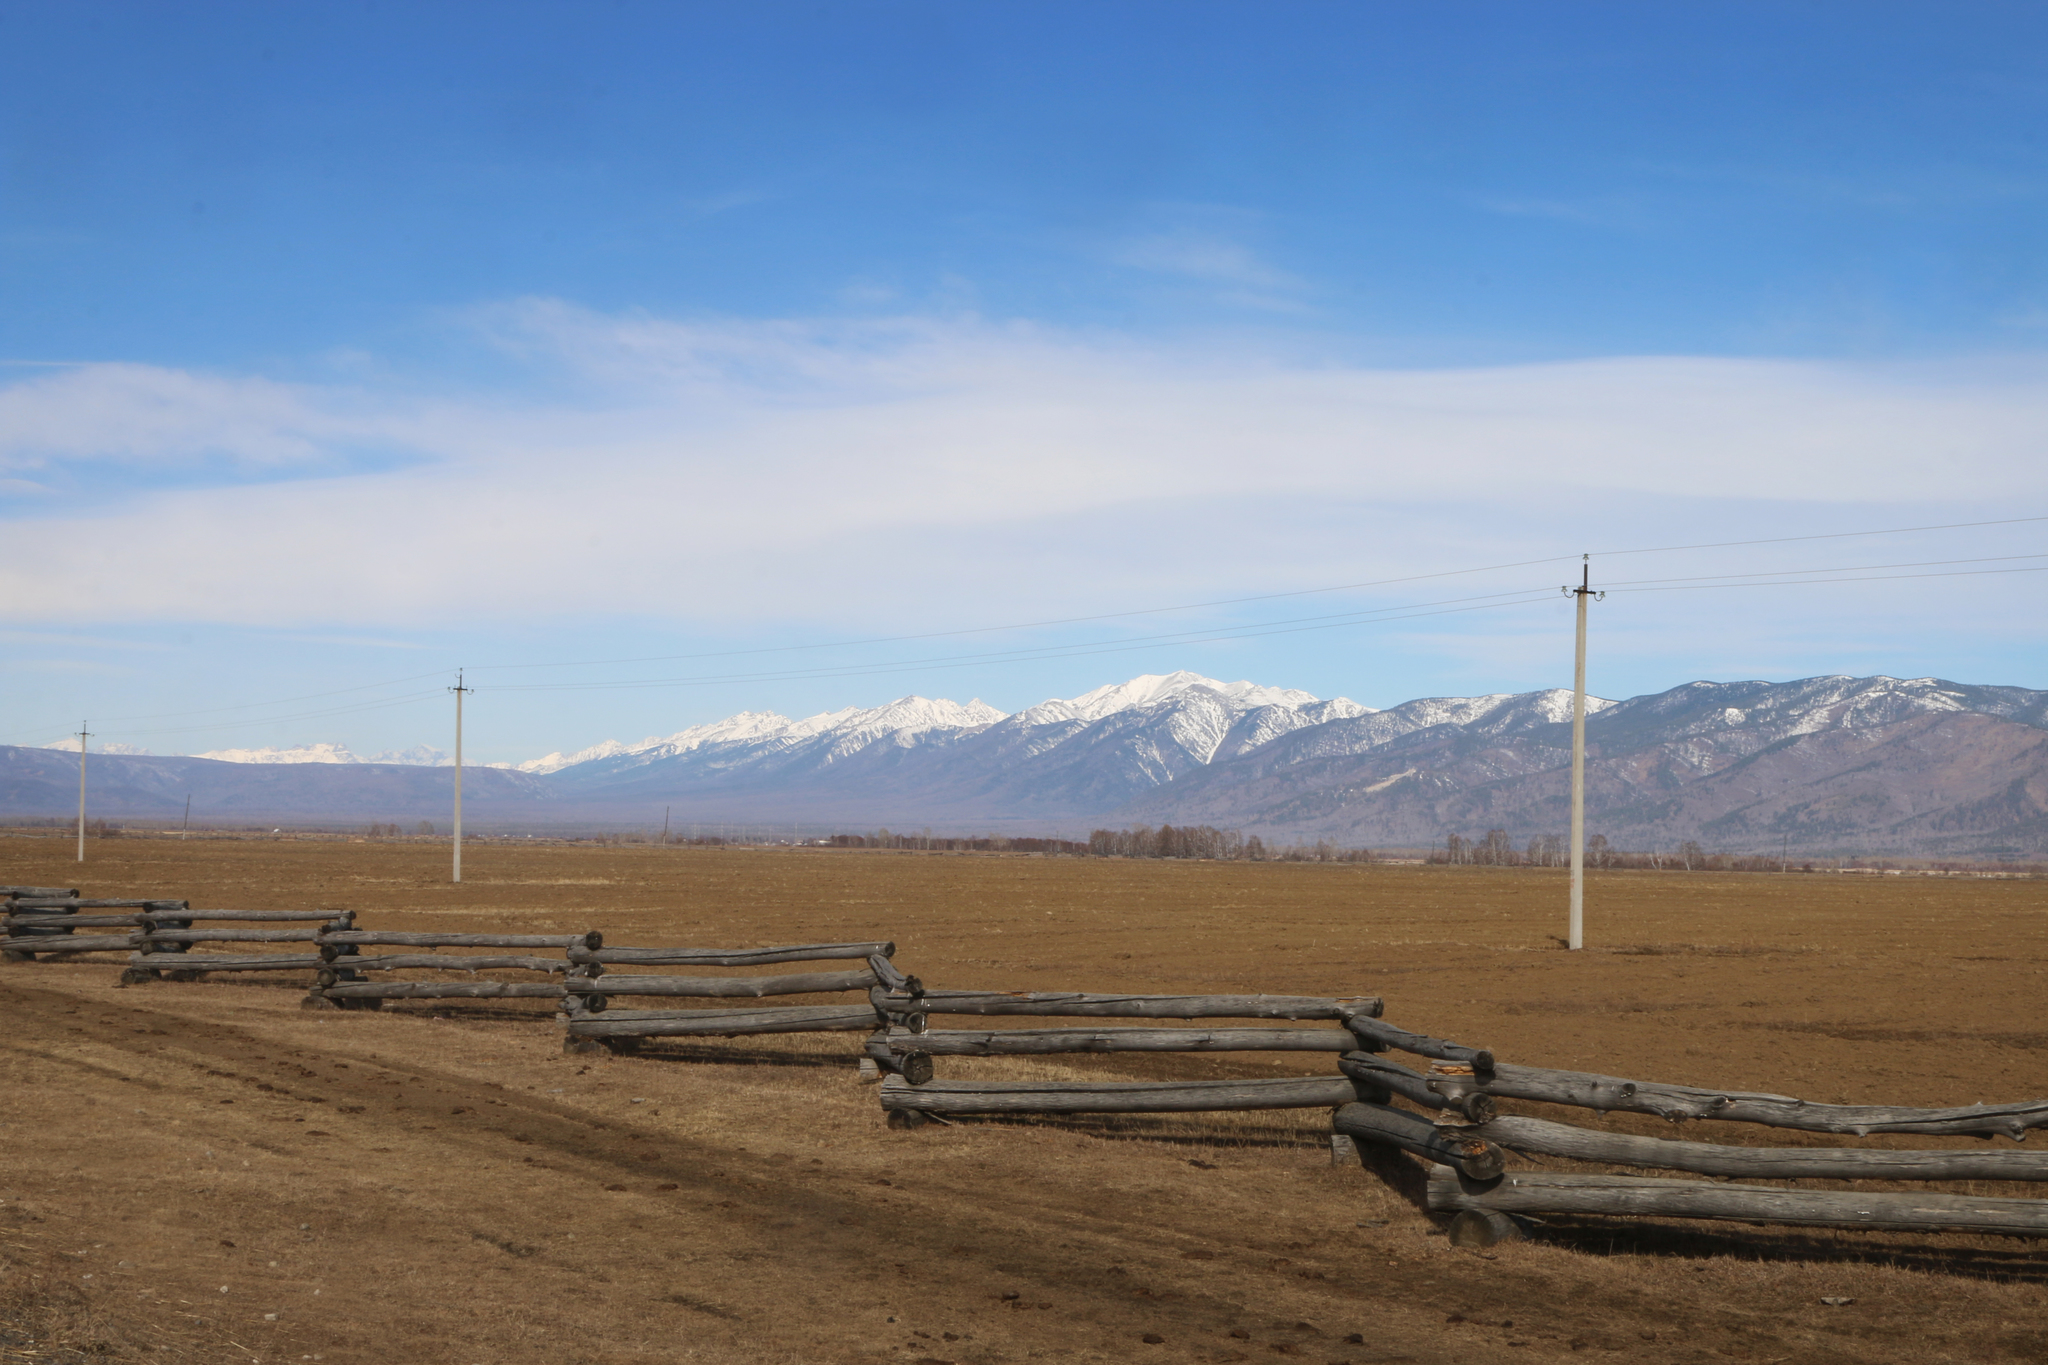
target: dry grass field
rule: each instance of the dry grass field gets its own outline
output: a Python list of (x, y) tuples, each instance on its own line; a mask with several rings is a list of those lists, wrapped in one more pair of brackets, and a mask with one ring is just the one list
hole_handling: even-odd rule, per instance
[[(857, 1036), (663, 1046), (632, 1058), (564, 1057), (549, 1011), (512, 1002), (411, 1002), (377, 1013), (301, 1012), (302, 986), (234, 980), (121, 988), (105, 963), (0, 966), (5, 1024), (0, 1124), (0, 1361), (378, 1362), (382, 1365), (643, 1365), (647, 1362), (1012, 1362), (1471, 1361), (2038, 1362), (2048, 1358), (2048, 1245), (1998, 1238), (1840, 1233), (1720, 1224), (1564, 1223), (1485, 1253), (1453, 1248), (1411, 1201), (1416, 1165), (1332, 1168), (1321, 1110), (1223, 1119), (988, 1121), (894, 1133), (853, 1071)], [(1389, 1020), (1529, 1063), (1836, 1100), (1938, 1105), (2048, 1095), (2048, 882), (1614, 872), (1591, 882), (1588, 952), (1559, 951), (1565, 884), (1558, 873), (1363, 865), (1212, 864), (808, 851), (472, 845), (461, 887), (446, 882), (446, 846), (327, 841), (101, 840), (80, 868), (61, 839), (0, 839), (0, 880), (247, 908), (354, 908), (364, 928), (537, 932), (599, 928), (617, 946), (895, 939), (898, 963), (936, 987), (1384, 994)], [(941, 1076), (1218, 1075), (1330, 1069), (1326, 1058), (939, 1059)], [(1832, 1142), (1703, 1121), (1687, 1135), (1750, 1143)], [(1649, 1118), (1557, 1114), (1629, 1132), (1673, 1132)]]

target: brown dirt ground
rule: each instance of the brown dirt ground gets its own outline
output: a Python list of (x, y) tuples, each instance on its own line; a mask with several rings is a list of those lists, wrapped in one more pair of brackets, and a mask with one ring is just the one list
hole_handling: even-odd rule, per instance
[[(640, 1058), (567, 1058), (545, 1007), (413, 1003), (376, 1014), (299, 1011), (303, 983), (116, 984), (107, 962), (1, 966), (0, 1361), (292, 1361), (582, 1365), (701, 1362), (1317, 1361), (1570, 1360), (1820, 1362), (2048, 1360), (2048, 1243), (1674, 1223), (1573, 1222), (1487, 1253), (1456, 1249), (1407, 1199), (1414, 1163), (1333, 1169), (1321, 1111), (1212, 1118), (983, 1122), (892, 1133), (853, 1071), (856, 1036), (658, 1046)], [(1385, 995), (1388, 1019), (1531, 1063), (1837, 1100), (1940, 1105), (2048, 1094), (2048, 882), (1809, 876), (1605, 873), (1589, 889), (1590, 951), (1558, 951), (1564, 884), (1557, 873), (1387, 866), (1202, 864), (838, 852), (471, 845), (462, 886), (446, 883), (446, 846), (336, 841), (102, 840), (81, 869), (61, 840), (0, 838), (0, 880), (249, 908), (350, 907), (368, 927), (605, 932), (610, 943), (709, 946), (893, 937), (899, 963), (935, 986)], [(940, 1059), (941, 1076), (1219, 1075), (1329, 1069), (1324, 1058)], [(1831, 1141), (1705, 1121), (1690, 1136), (1763, 1144)], [(1668, 1135), (1656, 1120), (1557, 1112), (1550, 1116)]]

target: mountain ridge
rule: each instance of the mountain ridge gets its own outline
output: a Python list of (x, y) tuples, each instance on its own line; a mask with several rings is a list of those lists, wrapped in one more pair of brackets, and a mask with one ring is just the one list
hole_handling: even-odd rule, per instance
[[(1416, 847), (1500, 827), (1516, 841), (1563, 832), (1572, 694), (1563, 690), (1416, 699), (1382, 710), (1298, 691), (1179, 673), (1141, 677), (1007, 715), (991, 706), (915, 696), (801, 719), (754, 711), (634, 744), (608, 742), (514, 767), (476, 770), (465, 799), (473, 821), (515, 826), (684, 822), (1042, 832), (1131, 823), (1215, 824), (1286, 841), (1326, 838), (1352, 845)], [(1588, 827), (1627, 847), (1664, 847), (1688, 838), (1743, 849), (2006, 853), (2048, 850), (2048, 692), (1940, 680), (1835, 675), (1789, 681), (1696, 682), (1620, 701), (1588, 698)], [(195, 817), (392, 820), (442, 816), (453, 785), (448, 768), (338, 761), (233, 763), (211, 759), (94, 755), (93, 808), (109, 815), (170, 815), (191, 791)], [(0, 812), (61, 815), (77, 791), (75, 753), (0, 749)]]

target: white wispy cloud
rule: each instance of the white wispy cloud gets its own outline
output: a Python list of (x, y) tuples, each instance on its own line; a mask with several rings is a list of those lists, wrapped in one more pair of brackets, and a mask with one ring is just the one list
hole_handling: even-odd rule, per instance
[[(913, 592), (935, 612), (1006, 600), (1056, 607), (1173, 590), (1355, 579), (1417, 556), (1502, 559), (1559, 531), (1532, 521), (1533, 508), (1622, 500), (1677, 527), (1689, 506), (1752, 501), (1817, 508), (1953, 502), (1960, 490), (1994, 490), (2012, 506), (2048, 496), (2048, 362), (2029, 358), (1969, 364), (1867, 365), (1666, 357), (1423, 372), (1375, 369), (955, 317), (750, 322), (613, 315), (538, 299), (478, 312), (477, 333), (548, 380), (533, 391), (573, 397), (492, 400), (297, 383), (132, 366), (95, 366), (0, 388), (0, 454), (18, 461), (174, 463), (230, 456), (263, 479), (165, 490), (113, 507), (48, 508), (14, 523), (17, 543), (93, 546), (91, 556), (13, 554), (0, 567), (0, 587), (16, 620), (200, 620), (285, 626), (402, 626), (601, 611), (680, 619), (788, 617)], [(336, 473), (335, 450), (369, 441), (407, 454), (397, 466)]]
[(1209, 282), (1267, 290), (1295, 290), (1303, 287), (1303, 280), (1268, 263), (1244, 243), (1209, 231), (1184, 230), (1140, 236), (1122, 243), (1113, 255), (1120, 263), (1142, 269), (1185, 276)]
[(157, 466), (213, 460), (266, 468), (327, 461), (352, 443), (396, 435), (391, 404), (333, 388), (296, 385), (258, 376), (224, 376), (136, 363), (99, 363), (70, 366), (0, 386), (0, 468), (18, 472), (69, 463)]

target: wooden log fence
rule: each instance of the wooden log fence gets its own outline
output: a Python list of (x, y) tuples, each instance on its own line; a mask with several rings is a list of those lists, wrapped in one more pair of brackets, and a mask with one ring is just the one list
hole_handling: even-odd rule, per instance
[(605, 965), (662, 965), (740, 968), (798, 961), (869, 960), (879, 956), (885, 964), (895, 951), (894, 942), (863, 942), (781, 946), (755, 949), (629, 948), (570, 948), (569, 960), (574, 963), (595, 963)]
[[(895, 965), (893, 942), (815, 943), (754, 948), (606, 947), (601, 934), (433, 934), (358, 929), (350, 912), (193, 909), (186, 901), (87, 899), (74, 888), (0, 887), (0, 946), (10, 962), (130, 949), (124, 980), (189, 979), (214, 971), (313, 971), (309, 1008), (375, 1008), (388, 999), (552, 999), (560, 1002), (567, 1049), (632, 1052), (647, 1038), (737, 1037), (814, 1032), (864, 1032), (863, 1073), (884, 1076), (879, 1105), (892, 1126), (911, 1127), (937, 1115), (1184, 1113), (1329, 1107), (1334, 1140), (1389, 1148), (1428, 1162), (1427, 1207), (1499, 1229), (1525, 1217), (1647, 1217), (2048, 1237), (2048, 1200), (1950, 1194), (1804, 1190), (1764, 1181), (2048, 1181), (2048, 1152), (1748, 1146), (1605, 1131), (1497, 1110), (1502, 1100), (1857, 1137), (1881, 1134), (2023, 1138), (2048, 1124), (2048, 1099), (1939, 1108), (1826, 1104), (1765, 1092), (1730, 1091), (1499, 1062), (1494, 1051), (1408, 1031), (1383, 1020), (1381, 998), (931, 990)], [(935, 1078), (934, 1058), (1214, 1052), (1329, 1053), (1340, 1075), (1157, 1081), (975, 1081)], [(613, 1009), (613, 997), (670, 997), (719, 1002), (858, 992), (866, 997), (838, 1004)], [(1686, 1173), (1698, 1179), (1507, 1169), (1510, 1155)], [(652, 968), (744, 969), (836, 960), (844, 969), (715, 976), (659, 973)], [(1056, 1021), (1014, 1028), (931, 1029), (933, 1015)], [(461, 972), (463, 981), (373, 979), (398, 972)], [(218, 944), (274, 945), (287, 950), (237, 954), (193, 949)], [(1335, 1027), (1211, 1025), (1205, 1020), (1265, 1020)], [(1184, 1021), (1177, 1027), (1060, 1022), (1095, 1020)], [(1389, 1059), (1388, 1051), (1427, 1059), (1420, 1070)], [(528, 973), (528, 979), (480, 979), (482, 972)]]
[(1359, 1101), (1358, 1085), (1344, 1077), (1274, 1078), (1206, 1081), (1124, 1082), (982, 1082), (934, 1080), (915, 1085), (898, 1075), (884, 1079), (880, 1092), (883, 1110), (965, 1115), (1024, 1113), (1057, 1114), (1155, 1113), (1339, 1107)]
[[(1491, 1052), (1400, 1030), (1374, 1019), (1346, 1025), (1366, 1046), (1339, 1059), (1340, 1069), (1362, 1086), (1373, 1083), (1434, 1113), (1433, 1120), (1385, 1120), (1385, 1106), (1348, 1106), (1332, 1118), (1336, 1134), (1409, 1152), (1432, 1162), (1426, 1202), (1437, 1213), (1482, 1218), (1496, 1231), (1509, 1216), (1671, 1217), (1902, 1231), (1968, 1231), (2023, 1236), (2048, 1236), (2048, 1200), (1860, 1191), (1841, 1193), (1720, 1182), (1730, 1178), (1751, 1180), (2048, 1181), (2048, 1153), (1912, 1151), (1867, 1147), (1754, 1147), (1598, 1131), (1528, 1116), (1493, 1113), (1496, 1098), (1656, 1116), (1677, 1123), (1707, 1119), (1798, 1131), (1850, 1135), (2004, 1136), (2023, 1141), (2030, 1130), (2048, 1125), (2048, 1100), (1942, 1108), (1821, 1104), (1789, 1096), (1685, 1086), (1496, 1062)], [(1510, 1171), (1491, 1173), (1445, 1158), (1422, 1133), (1431, 1128), (1438, 1142), (1475, 1142), (1500, 1150), (1628, 1167), (1673, 1170), (1721, 1179), (1691, 1180), (1611, 1174)], [(1376, 1055), (1386, 1047), (1435, 1058), (1425, 1075)]]
[[(148, 910), (183, 910), (185, 902), (164, 900), (85, 900), (72, 891), (60, 896), (9, 896), (5, 906), (4, 939), (0, 951), (7, 961), (32, 961), (46, 955), (116, 951), (130, 946), (130, 936), (109, 934), (79, 935), (78, 929), (132, 928), (145, 922)], [(118, 910), (122, 914), (82, 914), (91, 910)], [(37, 892), (60, 890), (51, 888), (20, 888)]]
[(1916, 1181), (2048, 1181), (2048, 1152), (1984, 1151), (1913, 1151), (1873, 1148), (1763, 1148), (1685, 1141), (1599, 1131), (1523, 1116), (1502, 1116), (1465, 1131), (1516, 1152), (1625, 1166), (1682, 1171), (1718, 1177), (1782, 1180), (1813, 1179)]
[[(1408, 1031), (1383, 1020), (1378, 999), (1321, 1000), (1305, 997), (1163, 997), (928, 990), (884, 977), (870, 993), (876, 1012), (891, 1025), (870, 1037), (864, 1051), (885, 1072), (879, 1103), (892, 1126), (914, 1127), (928, 1115), (1154, 1113), (1331, 1106), (1333, 1150), (1371, 1143), (1419, 1157), (1432, 1167), (1427, 1203), (1436, 1212), (1505, 1222), (1512, 1215), (1660, 1216), (1905, 1230), (1951, 1229), (2033, 1236), (2048, 1233), (2048, 1201), (1933, 1194), (1836, 1193), (1622, 1175), (1571, 1175), (1507, 1170), (1508, 1152), (1756, 1180), (2048, 1180), (2048, 1153), (1898, 1151), (1869, 1148), (1759, 1148), (1601, 1132), (1496, 1110), (1503, 1099), (1658, 1115), (1674, 1122), (1712, 1118), (1817, 1133), (2024, 1136), (2048, 1122), (2048, 1101), (1941, 1109), (1820, 1104), (1787, 1096), (1682, 1086), (1500, 1063), (1492, 1050)], [(934, 1079), (933, 1058), (953, 1056), (1036, 1056), (1089, 1052), (1241, 1051), (1333, 1051), (1342, 1078), (1270, 1078), (1215, 1081), (967, 1081)], [(1221, 1016), (1335, 1021), (1342, 1029), (1053, 1027), (1010, 1029), (931, 1029), (929, 1017), (948, 1013), (1198, 1019)], [(1426, 1070), (1407, 1067), (1382, 1055), (1392, 1050), (1427, 1059)], [(1423, 1112), (1395, 1107), (1397, 1097)]]
[(1431, 1170), (1426, 1201), (1433, 1212), (1488, 1211), (1511, 1214), (1706, 1219), (1896, 1231), (1959, 1231), (2033, 1237), (2048, 1236), (2048, 1200), (1917, 1193), (1823, 1192), (1690, 1180), (1613, 1175), (1515, 1171), (1491, 1181), (1473, 1181), (1440, 1164)]
[(881, 1044), (894, 1057), (920, 1052), (930, 1056), (1007, 1056), (1123, 1052), (1217, 1052), (1270, 1051), (1342, 1053), (1355, 1048), (1354, 1035), (1338, 1030), (1269, 1028), (1062, 1028), (1006, 1030), (929, 1030), (918, 1034), (905, 1029), (890, 1029)]
[[(916, 979), (893, 973), (869, 993), (876, 1012), (889, 1025), (869, 1038), (864, 1048), (877, 1076), (889, 1072), (879, 1096), (891, 1124), (914, 1127), (926, 1114), (1131, 1113), (1329, 1107), (1386, 1097), (1384, 1090), (1343, 1076), (1188, 1082), (962, 1082), (933, 1080), (937, 1056), (1011, 1056), (1119, 1052), (1351, 1052), (1360, 1040), (1347, 1026), (1354, 1017), (1373, 1018), (1384, 1006), (1378, 997), (1339, 998), (1255, 995), (1168, 995), (930, 990)], [(1226, 1018), (1339, 1022), (1343, 1029), (1095, 1027), (1026, 1028), (1009, 1030), (930, 1030), (932, 1015), (1183, 1020)]]
[(1367, 1101), (1343, 1105), (1333, 1114), (1333, 1128), (1337, 1133), (1353, 1140), (1388, 1144), (1432, 1162), (1453, 1168), (1469, 1178), (1488, 1180), (1502, 1175), (1506, 1168), (1503, 1151), (1478, 1130), (1454, 1130), (1443, 1128), (1417, 1115), (1379, 1103)]
[(931, 990), (915, 993), (889, 993), (877, 991), (876, 1007), (886, 1013), (956, 1014), (990, 1016), (1096, 1017), (1165, 1019), (1244, 1018), (1345, 1021), (1356, 1015), (1377, 1015), (1384, 1004), (1378, 997), (1336, 998), (1252, 995), (1159, 995)]
[[(893, 942), (788, 945), (749, 949), (634, 948), (570, 951), (575, 968), (564, 981), (565, 1051), (635, 1051), (647, 1038), (735, 1036), (832, 1031), (872, 1031), (886, 1022), (871, 1003), (845, 1006), (789, 1006), (754, 1009), (611, 1009), (612, 997), (667, 997), (708, 999), (765, 999), (883, 989), (887, 985), (911, 982), (889, 963)], [(614, 973), (607, 966), (644, 967), (654, 965), (738, 967), (849, 960), (863, 961), (862, 967), (836, 971), (724, 977)]]

